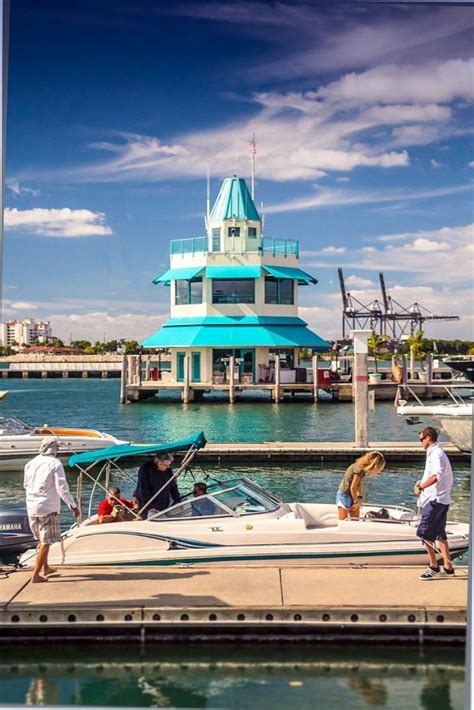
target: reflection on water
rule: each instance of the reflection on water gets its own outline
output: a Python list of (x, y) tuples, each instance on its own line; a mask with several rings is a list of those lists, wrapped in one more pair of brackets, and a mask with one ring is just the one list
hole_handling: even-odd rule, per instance
[[(272, 403), (268, 401), (243, 400), (231, 405), (224, 399), (184, 405), (175, 400), (154, 399), (135, 404), (119, 405), (119, 380), (8, 380), (10, 394), (2, 403), (2, 416), (16, 416), (33, 424), (40, 424), (89, 427), (107, 431), (119, 437), (136, 441), (172, 440), (181, 438), (203, 429), (209, 441), (351, 441), (354, 436), (353, 407), (351, 403), (338, 403), (327, 400), (316, 404), (307, 399), (296, 399), (292, 402)], [(370, 435), (373, 440), (416, 440), (418, 427), (409, 426), (404, 417), (397, 416), (393, 402), (377, 402), (375, 411), (369, 414)], [(423, 425), (430, 423), (422, 419)]]
[(450, 649), (449, 662), (445, 653), (429, 649), (422, 654), (414, 649), (346, 647), (342, 650), (330, 647), (281, 647), (272, 651), (265, 646), (234, 647), (176, 646), (138, 648), (132, 645), (126, 650), (91, 647), (67, 648), (59, 655), (56, 649), (29, 650), (22, 653), (0, 650), (0, 696), (5, 703), (151, 707), (269, 709), (298, 707), (306, 709), (318, 707), (330, 710), (338, 708), (419, 708), (433, 710), (455, 710), (462, 708), (464, 660), (461, 650)]

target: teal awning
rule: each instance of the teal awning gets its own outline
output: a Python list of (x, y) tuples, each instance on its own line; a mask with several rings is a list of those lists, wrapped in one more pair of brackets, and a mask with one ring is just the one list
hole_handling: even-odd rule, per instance
[(149, 338), (142, 342), (143, 347), (157, 348), (194, 347), (234, 348), (247, 347), (307, 347), (320, 351), (327, 351), (330, 347), (329, 343), (307, 328), (305, 322), (298, 318), (284, 319), (279, 324), (276, 317), (266, 324), (257, 322), (253, 323), (239, 323), (238, 319), (224, 324), (209, 324), (192, 322), (180, 324), (178, 319), (166, 322), (163, 327)]
[(230, 266), (207, 266), (206, 269), (205, 274), (207, 278), (216, 279), (246, 279), (259, 278), (261, 273), (260, 266), (232, 265)]
[(202, 431), (192, 437), (168, 443), (142, 444), (125, 444), (117, 445), (102, 449), (75, 454), (69, 458), (68, 463), (71, 467), (75, 465), (90, 464), (102, 461), (113, 460), (124, 458), (131, 458), (143, 455), (165, 452), (171, 453), (181, 451), (186, 451), (192, 447), (199, 449), (205, 447), (206, 439)]
[(172, 280), (189, 280), (193, 278), (203, 271), (204, 267), (202, 266), (194, 266), (194, 267), (171, 269), (168, 270), (161, 275), (153, 279), (152, 283), (157, 284), (169, 285)]
[(311, 283), (315, 284), (319, 281), (299, 268), (293, 268), (278, 266), (270, 266), (264, 265), (263, 267), (265, 271), (276, 278), (297, 280), (301, 284), (306, 284)]

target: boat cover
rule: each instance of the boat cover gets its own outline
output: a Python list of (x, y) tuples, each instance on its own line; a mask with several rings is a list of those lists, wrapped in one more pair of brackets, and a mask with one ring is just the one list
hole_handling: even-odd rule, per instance
[(153, 454), (163, 452), (171, 452), (185, 451), (193, 447), (199, 449), (203, 448), (207, 442), (202, 431), (191, 437), (168, 443), (142, 444), (126, 444), (116, 445), (97, 450), (84, 452), (79, 454), (75, 454), (68, 459), (68, 466), (73, 466), (123, 458), (132, 458), (142, 455)]

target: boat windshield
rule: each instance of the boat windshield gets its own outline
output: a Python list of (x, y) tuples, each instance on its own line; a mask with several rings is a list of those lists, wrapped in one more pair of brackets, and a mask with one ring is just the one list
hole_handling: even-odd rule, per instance
[(31, 432), (33, 429), (33, 427), (18, 419), (14, 417), (0, 417), (0, 435), (11, 434), (23, 434)]
[(180, 518), (210, 517), (219, 516), (241, 515), (270, 512), (276, 510), (280, 505), (279, 501), (268, 498), (258, 489), (253, 489), (252, 485), (245, 482), (236, 483), (235, 480), (216, 484), (211, 487), (211, 492), (206, 495), (188, 499), (154, 516), (151, 520), (158, 521)]

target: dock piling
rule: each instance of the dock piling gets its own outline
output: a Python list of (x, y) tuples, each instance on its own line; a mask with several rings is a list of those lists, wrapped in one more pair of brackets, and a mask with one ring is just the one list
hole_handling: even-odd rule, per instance
[(234, 376), (235, 360), (235, 356), (231, 355), (229, 359), (229, 400), (230, 404), (235, 402), (235, 380)]
[(367, 341), (371, 334), (371, 330), (354, 330), (351, 334), (353, 338), (354, 348), (353, 396), (354, 400), (355, 434), (355, 443), (357, 447), (367, 448), (369, 444), (368, 435), (368, 345)]
[(274, 399), (275, 402), (280, 402), (281, 397), (280, 380), (280, 358), (279, 353), (275, 353), (275, 376)]
[(120, 385), (120, 401), (121, 405), (126, 403), (126, 392), (128, 372), (127, 364), (128, 364), (126, 355), (122, 353), (122, 363)]
[(313, 387), (313, 399), (316, 403), (319, 399), (319, 393), (318, 370), (318, 355), (315, 353), (312, 358), (312, 365)]

